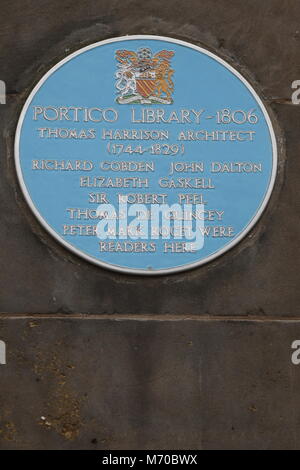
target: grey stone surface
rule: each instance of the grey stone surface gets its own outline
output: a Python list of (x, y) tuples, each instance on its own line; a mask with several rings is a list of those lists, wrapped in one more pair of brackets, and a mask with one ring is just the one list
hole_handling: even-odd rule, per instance
[[(6, 80), (10, 93), (7, 105), (0, 107), (1, 131), (0, 241), (2, 249), (0, 264), (0, 311), (10, 313), (71, 313), (114, 314), (277, 315), (294, 316), (298, 314), (300, 291), (295, 289), (300, 263), (298, 244), (300, 227), (298, 220), (297, 178), (300, 170), (298, 157), (299, 145), (297, 120), (300, 115), (300, 107), (289, 105), (291, 81), (298, 77), (297, 57), (299, 45), (297, 17), (300, 13), (300, 6), (294, 2), (277, 0), (243, 2), (237, 1), (176, 1), (152, 2), (83, 1), (75, 6), (73, 1), (15, 1), (1, 2), (2, 14), (0, 20), (0, 64), (1, 78)], [(167, 35), (204, 45), (231, 62), (250, 80), (265, 99), (275, 120), (280, 150), (280, 167), (275, 190), (269, 205), (262, 218), (246, 239), (228, 253), (212, 263), (189, 272), (151, 279), (114, 273), (91, 265), (62, 248), (37, 222), (24, 202), (16, 178), (13, 160), (13, 137), (18, 116), (27, 95), (39, 78), (58, 60), (86, 44), (110, 37), (130, 33), (143, 33)], [(281, 128), (289, 135), (288, 150), (288, 163), (285, 168)]]
[[(290, 362), (292, 340), (300, 338), (299, 313), (300, 228), (299, 213), (300, 141), (299, 136), (300, 106), (291, 105), (291, 82), (300, 78), (299, 56), (300, 38), (300, 3), (293, 0), (153, 0), (146, 2), (134, 0), (46, 0), (0, 0), (0, 79), (5, 80), (8, 90), (7, 104), (0, 106), (0, 338), (7, 342), (8, 364), (0, 366), (0, 449), (152, 448), (163, 449), (201, 448), (206, 449), (299, 448), (300, 403), (299, 398), (300, 370)], [(17, 182), (13, 159), (13, 141), (17, 120), (28, 93), (49, 68), (74, 50), (96, 41), (125, 34), (158, 34), (182, 39), (208, 48), (235, 66), (252, 84), (265, 101), (274, 122), (280, 150), (280, 163), (275, 189), (265, 213), (250, 234), (237, 246), (214, 262), (189, 272), (164, 277), (146, 278), (113, 273), (90, 264), (70, 253), (54, 241), (37, 222), (24, 201)]]
[(7, 365), (0, 367), (1, 384), (0, 391), (0, 449), (234, 449), (300, 449), (300, 404), (299, 399), (300, 367), (291, 363), (291, 343), (300, 333), (300, 322), (192, 321), (153, 321), (85, 319), (33, 319), (1, 319), (1, 333), (7, 340)]

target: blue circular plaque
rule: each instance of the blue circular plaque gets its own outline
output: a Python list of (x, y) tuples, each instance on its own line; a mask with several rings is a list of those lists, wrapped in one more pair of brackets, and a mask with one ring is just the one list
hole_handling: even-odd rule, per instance
[(16, 132), (15, 157), (18, 177), (26, 200), (40, 222), (65, 247), (89, 261), (112, 270), (140, 274), (161, 274), (182, 271), (208, 262), (230, 249), (246, 235), (260, 217), (270, 197), (275, 180), (277, 161), (276, 142), (271, 122), (263, 103), (249, 83), (233, 67), (207, 50), (179, 40), (155, 36), (126, 36), (99, 42), (75, 52), (53, 67), (39, 82), (29, 96), (22, 111)]

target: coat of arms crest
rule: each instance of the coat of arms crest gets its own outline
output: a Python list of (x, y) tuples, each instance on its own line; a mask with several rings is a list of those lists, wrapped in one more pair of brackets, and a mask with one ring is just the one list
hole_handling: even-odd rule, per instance
[(174, 71), (171, 67), (170, 62), (174, 54), (173, 51), (162, 50), (154, 55), (149, 47), (141, 47), (136, 52), (127, 50), (116, 50), (117, 68), (115, 75), (116, 81), (116, 87), (118, 95), (116, 101), (120, 104), (136, 103), (149, 104), (161, 103), (164, 104), (173, 104), (172, 94), (174, 90), (174, 85), (172, 79)]

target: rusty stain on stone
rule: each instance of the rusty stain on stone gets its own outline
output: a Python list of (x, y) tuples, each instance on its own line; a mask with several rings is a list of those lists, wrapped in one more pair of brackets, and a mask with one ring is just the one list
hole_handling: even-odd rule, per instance
[(53, 379), (53, 386), (50, 391), (44, 408), (41, 413), (41, 417), (39, 420), (39, 424), (58, 433), (66, 439), (71, 440), (75, 439), (79, 434), (80, 430), (83, 425), (80, 410), (83, 399), (78, 397), (76, 393), (72, 391), (71, 387), (68, 381), (70, 379), (69, 374), (76, 366), (64, 363), (63, 359), (54, 353), (48, 357), (38, 351), (36, 354), (36, 361), (34, 365), (34, 371), (40, 382), (46, 375), (49, 380), (49, 374)]

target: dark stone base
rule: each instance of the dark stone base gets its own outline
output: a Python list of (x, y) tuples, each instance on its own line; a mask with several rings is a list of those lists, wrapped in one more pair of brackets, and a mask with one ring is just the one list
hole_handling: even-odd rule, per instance
[(300, 403), (298, 397), (300, 382), (300, 367), (291, 363), (291, 343), (300, 336), (300, 322), (288, 322), (180, 320), (176, 321), (76, 319), (1, 319), (1, 336), (7, 343), (7, 365), (0, 366), (0, 449), (296, 449), (300, 447)]

